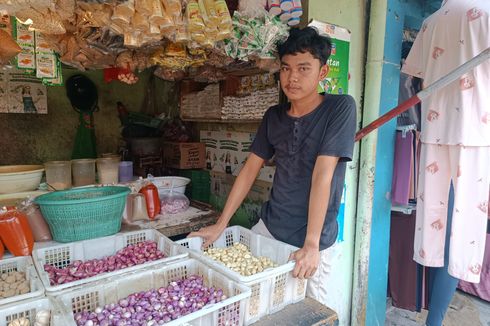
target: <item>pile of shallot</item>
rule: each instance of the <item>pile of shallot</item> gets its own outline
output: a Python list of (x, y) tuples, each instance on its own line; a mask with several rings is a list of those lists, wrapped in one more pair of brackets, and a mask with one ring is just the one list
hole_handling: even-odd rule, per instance
[(48, 273), (51, 285), (59, 285), (95, 276), (99, 274), (122, 269), (160, 259), (165, 257), (163, 253), (157, 249), (157, 244), (153, 241), (145, 241), (134, 245), (130, 245), (116, 252), (116, 254), (99, 259), (88, 260), (84, 262), (79, 260), (75, 261), (63, 268), (58, 268), (49, 264), (44, 265), (44, 269)]
[(78, 326), (102, 326), (143, 325), (150, 326), (161, 325), (165, 323), (196, 311), (202, 309), (205, 305), (212, 304), (225, 300), (227, 297), (223, 294), (223, 290), (212, 287), (207, 287), (204, 283), (203, 278), (199, 276), (193, 275), (188, 278), (171, 282), (167, 287), (132, 294), (116, 303), (107, 304), (103, 307), (98, 307), (93, 312), (85, 311), (74, 314), (74, 318)]

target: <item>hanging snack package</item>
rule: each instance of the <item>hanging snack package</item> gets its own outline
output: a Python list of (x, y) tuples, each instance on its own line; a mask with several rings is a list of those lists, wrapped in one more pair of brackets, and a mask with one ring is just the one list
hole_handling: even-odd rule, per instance
[(75, 20), (75, 13), (76, 5), (75, 0), (57, 0), (55, 10), (59, 15), (62, 21), (66, 20), (71, 21)]
[(172, 19), (175, 25), (182, 25), (183, 23), (182, 10), (182, 5), (180, 0), (163, 0), (161, 1), (164, 6), (164, 8), (167, 13)]
[(186, 16), (188, 25), (188, 29), (189, 33), (199, 33), (203, 34), (204, 30), (204, 25), (201, 13), (198, 2), (195, 0), (190, 0), (187, 5), (186, 10)]
[(44, 78), (53, 79), (58, 77), (57, 75), (58, 71), (57, 66), (57, 57), (55, 53), (47, 41), (40, 32), (35, 32), (36, 54), (36, 78)]
[(132, 19), (132, 23), (131, 24), (133, 28), (133, 30), (145, 33), (149, 28), (149, 22), (146, 16), (140, 12), (136, 11)]
[(35, 47), (34, 32), (29, 30), (27, 25), (21, 23), (14, 19), (13, 22), (13, 27), (14, 37), (16, 41), (22, 50), (17, 56), (16, 60), (17, 64), (17, 68), (22, 69), (35, 69)]
[(47, 34), (61, 35), (66, 33), (66, 30), (59, 15), (57, 13), (50, 10), (45, 11), (41, 12), (31, 8), (29, 9), (23, 10), (17, 13), (16, 17), (19, 21), (23, 23), (32, 22), (27, 28), (31, 31), (38, 31)]
[(184, 19), (185, 23), (181, 25), (177, 25), (176, 27), (175, 42), (180, 43), (186, 43), (192, 40), (189, 34), (187, 22), (187, 20), (184, 16)]
[(184, 194), (173, 192), (172, 188), (169, 193), (166, 193), (161, 196), (161, 214), (165, 215), (168, 214), (175, 214), (184, 212), (188, 209), (190, 205), (190, 201)]
[(181, 43), (170, 43), (166, 46), (165, 50), (165, 54), (166, 56), (177, 57), (186, 57), (187, 55), (186, 46)]
[(0, 30), (0, 65), (5, 64), (9, 63), (8, 62), (22, 51), (21, 47), (17, 44), (11, 36), (10, 34), (3, 30)]
[(134, 0), (134, 7), (136, 11), (140, 12), (140, 14), (141, 14), (148, 17), (152, 12), (152, 2), (156, 1), (154, 0)]
[(160, 0), (152, 0), (151, 7), (151, 11), (149, 15), (149, 20), (151, 25), (152, 24), (158, 26), (164, 25), (168, 24), (169, 19), (166, 13)]
[(210, 21), (210, 25), (208, 26), (218, 26), (220, 21), (220, 18), (218, 17), (215, 5), (215, 1), (213, 0), (203, 0), (203, 5), (205, 8), (206, 14)]
[(231, 36), (232, 28), (232, 22), (228, 7), (225, 1), (226, 0), (216, 0), (215, 3), (215, 7), (217, 16), (219, 19), (219, 30), (218, 39), (222, 40)]
[(111, 18), (114, 22), (120, 26), (130, 25), (131, 19), (134, 16), (135, 12), (134, 4), (134, 0), (128, 0), (118, 5), (114, 8), (113, 14)]

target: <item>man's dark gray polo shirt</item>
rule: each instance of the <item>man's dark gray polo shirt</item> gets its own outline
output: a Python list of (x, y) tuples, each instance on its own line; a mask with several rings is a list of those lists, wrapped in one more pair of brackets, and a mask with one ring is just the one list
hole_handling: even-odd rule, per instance
[(302, 247), (306, 236), (309, 200), (313, 171), (316, 160), (319, 155), (331, 156), (340, 158), (332, 178), (330, 198), (320, 242), (320, 251), (329, 247), (336, 241), (338, 227), (336, 219), (340, 204), (344, 182), (346, 167), (346, 162), (352, 160), (356, 122), (356, 108), (354, 99), (347, 95), (325, 95), (322, 104), (308, 114), (299, 118), (291, 117), (288, 113), (291, 104), (280, 105), (272, 107), (266, 112), (250, 150), (260, 157), (267, 160), (273, 157), (276, 165), (276, 171), (269, 201), (262, 206), (261, 217), (271, 234), (277, 239), (298, 247)]

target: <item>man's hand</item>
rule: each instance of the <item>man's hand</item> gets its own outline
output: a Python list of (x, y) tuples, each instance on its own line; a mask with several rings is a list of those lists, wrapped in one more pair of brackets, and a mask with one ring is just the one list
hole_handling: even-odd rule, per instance
[(320, 255), (319, 248), (315, 246), (306, 246), (292, 253), (289, 258), (291, 260), (295, 260), (296, 262), (295, 267), (293, 271), (293, 277), (297, 277), (301, 279), (307, 278), (311, 278), (315, 273), (318, 267), (320, 259)]
[(217, 224), (212, 225), (202, 228), (198, 231), (196, 232), (192, 232), (187, 236), (188, 238), (193, 237), (201, 237), (203, 240), (203, 245), (202, 245), (204, 249), (216, 241), (219, 237), (226, 227), (225, 225), (224, 228), (221, 224), (217, 223)]

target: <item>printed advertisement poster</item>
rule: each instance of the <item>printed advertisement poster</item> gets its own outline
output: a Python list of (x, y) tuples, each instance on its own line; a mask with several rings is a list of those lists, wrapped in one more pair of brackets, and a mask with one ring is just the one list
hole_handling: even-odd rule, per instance
[[(250, 147), (256, 133), (221, 131), (210, 131), (202, 130), (200, 134), (200, 141), (206, 143), (206, 169), (208, 170), (237, 176), (244, 164), (250, 152)], [(272, 182), (274, 175), (276, 169), (272, 166), (266, 166), (261, 169), (257, 179), (268, 182)]]
[(4, 71), (0, 70), (0, 113), (8, 113), (8, 100), (7, 85), (7, 81), (8, 75), (6, 71)]
[(26, 75), (24, 71), (15, 69), (10, 70), (5, 70), (0, 73), (0, 112), (7, 113), (30, 113), (47, 114), (47, 91), (41, 80), (33, 76)]
[(350, 31), (345, 28), (332, 24), (312, 20), (312, 21), (309, 25), (317, 28), (321, 34), (326, 34), (332, 39), (332, 48), (331, 55), (327, 62), (330, 69), (326, 78), (319, 84), (319, 92), (325, 92), (331, 94), (348, 94), (349, 70), (349, 56), (351, 36)]

